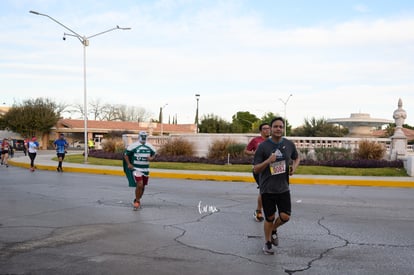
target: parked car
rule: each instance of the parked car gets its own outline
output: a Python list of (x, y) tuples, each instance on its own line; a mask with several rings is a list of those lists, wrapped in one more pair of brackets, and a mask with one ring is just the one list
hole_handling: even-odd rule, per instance
[(73, 147), (78, 149), (85, 148), (85, 144), (84, 141), (76, 141), (73, 143)]

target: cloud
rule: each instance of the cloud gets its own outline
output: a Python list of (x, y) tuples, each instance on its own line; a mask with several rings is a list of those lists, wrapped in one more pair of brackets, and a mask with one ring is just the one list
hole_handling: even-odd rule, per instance
[(358, 4), (358, 5), (353, 6), (353, 9), (358, 12), (363, 13), (368, 13), (370, 11), (368, 7), (367, 6), (362, 4)]
[[(242, 109), (261, 115), (265, 112), (283, 113), (283, 105), (278, 99), (294, 94), (287, 107), (288, 119), (297, 126), (303, 122), (303, 118), (311, 116), (346, 117), (360, 109), (377, 116), (386, 118), (395, 107), (400, 96), (410, 109), (411, 95), (413, 89), (414, 19), (407, 17), (387, 16), (346, 20), (332, 24), (321, 20), (314, 24), (301, 25), (287, 24), (283, 27), (269, 24), (262, 13), (243, 10), (243, 2), (221, 1), (208, 2), (160, 1), (153, 3), (132, 2), (127, 10), (100, 8), (98, 1), (96, 8), (99, 12), (90, 14), (85, 11), (75, 16), (56, 13), (56, 17), (82, 33), (94, 34), (116, 25), (132, 27), (132, 31), (118, 31), (92, 38), (86, 54), (88, 96), (92, 98), (101, 97), (103, 101), (124, 104), (141, 105), (157, 115), (160, 107), (167, 102), (166, 115), (178, 115), (179, 122), (193, 122), (195, 113), (195, 93), (200, 93), (200, 115), (212, 113), (229, 120), (234, 113)], [(0, 53), (3, 60), (0, 64), (0, 77), (7, 80), (7, 89), (12, 93), (34, 96), (25, 92), (35, 89), (38, 95), (46, 95), (69, 100), (83, 99), (83, 46), (75, 39), (61, 40), (64, 31), (60, 26), (45, 18), (26, 15), (20, 21), (17, 29), (4, 28), (0, 40)], [(4, 18), (1, 22), (7, 22), (13, 18)], [(59, 97), (55, 96), (58, 88)]]

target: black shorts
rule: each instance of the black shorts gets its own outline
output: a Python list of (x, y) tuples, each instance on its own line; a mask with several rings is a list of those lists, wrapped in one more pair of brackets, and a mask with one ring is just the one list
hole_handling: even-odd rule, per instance
[(61, 159), (63, 160), (65, 156), (65, 153), (57, 153), (57, 157), (59, 158), (63, 158)]
[(283, 212), (290, 216), (291, 214), (291, 200), (290, 191), (286, 191), (288, 192), (280, 193), (281, 194), (266, 193), (261, 195), (262, 199), (263, 210), (265, 215), (265, 217), (269, 217), (276, 213), (276, 210), (278, 210), (279, 214)]

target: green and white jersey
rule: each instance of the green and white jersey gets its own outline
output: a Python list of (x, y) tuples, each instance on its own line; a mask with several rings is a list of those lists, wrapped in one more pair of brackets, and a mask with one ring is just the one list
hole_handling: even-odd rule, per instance
[(155, 155), (156, 151), (151, 144), (148, 143), (142, 144), (139, 142), (135, 142), (137, 143), (130, 144), (127, 148), (125, 152), (125, 153), (129, 158), (135, 169), (140, 172), (145, 176), (149, 176), (149, 157)]

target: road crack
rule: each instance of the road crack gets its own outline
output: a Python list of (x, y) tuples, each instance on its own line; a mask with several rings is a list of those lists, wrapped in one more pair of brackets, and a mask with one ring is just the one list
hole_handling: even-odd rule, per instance
[(341, 248), (348, 246), (350, 242), (344, 238), (336, 234), (332, 233), (332, 232), (328, 227), (321, 223), (325, 218), (326, 217), (322, 217), (318, 220), (317, 224), (325, 230), (326, 230), (329, 236), (332, 236), (338, 239), (344, 243), (341, 245), (336, 246), (328, 248), (320, 253), (318, 256), (310, 260), (305, 268), (297, 269), (285, 269), (285, 272), (291, 275), (298, 272), (302, 272), (310, 269), (311, 268), (313, 263), (322, 259), (328, 253), (336, 249)]

